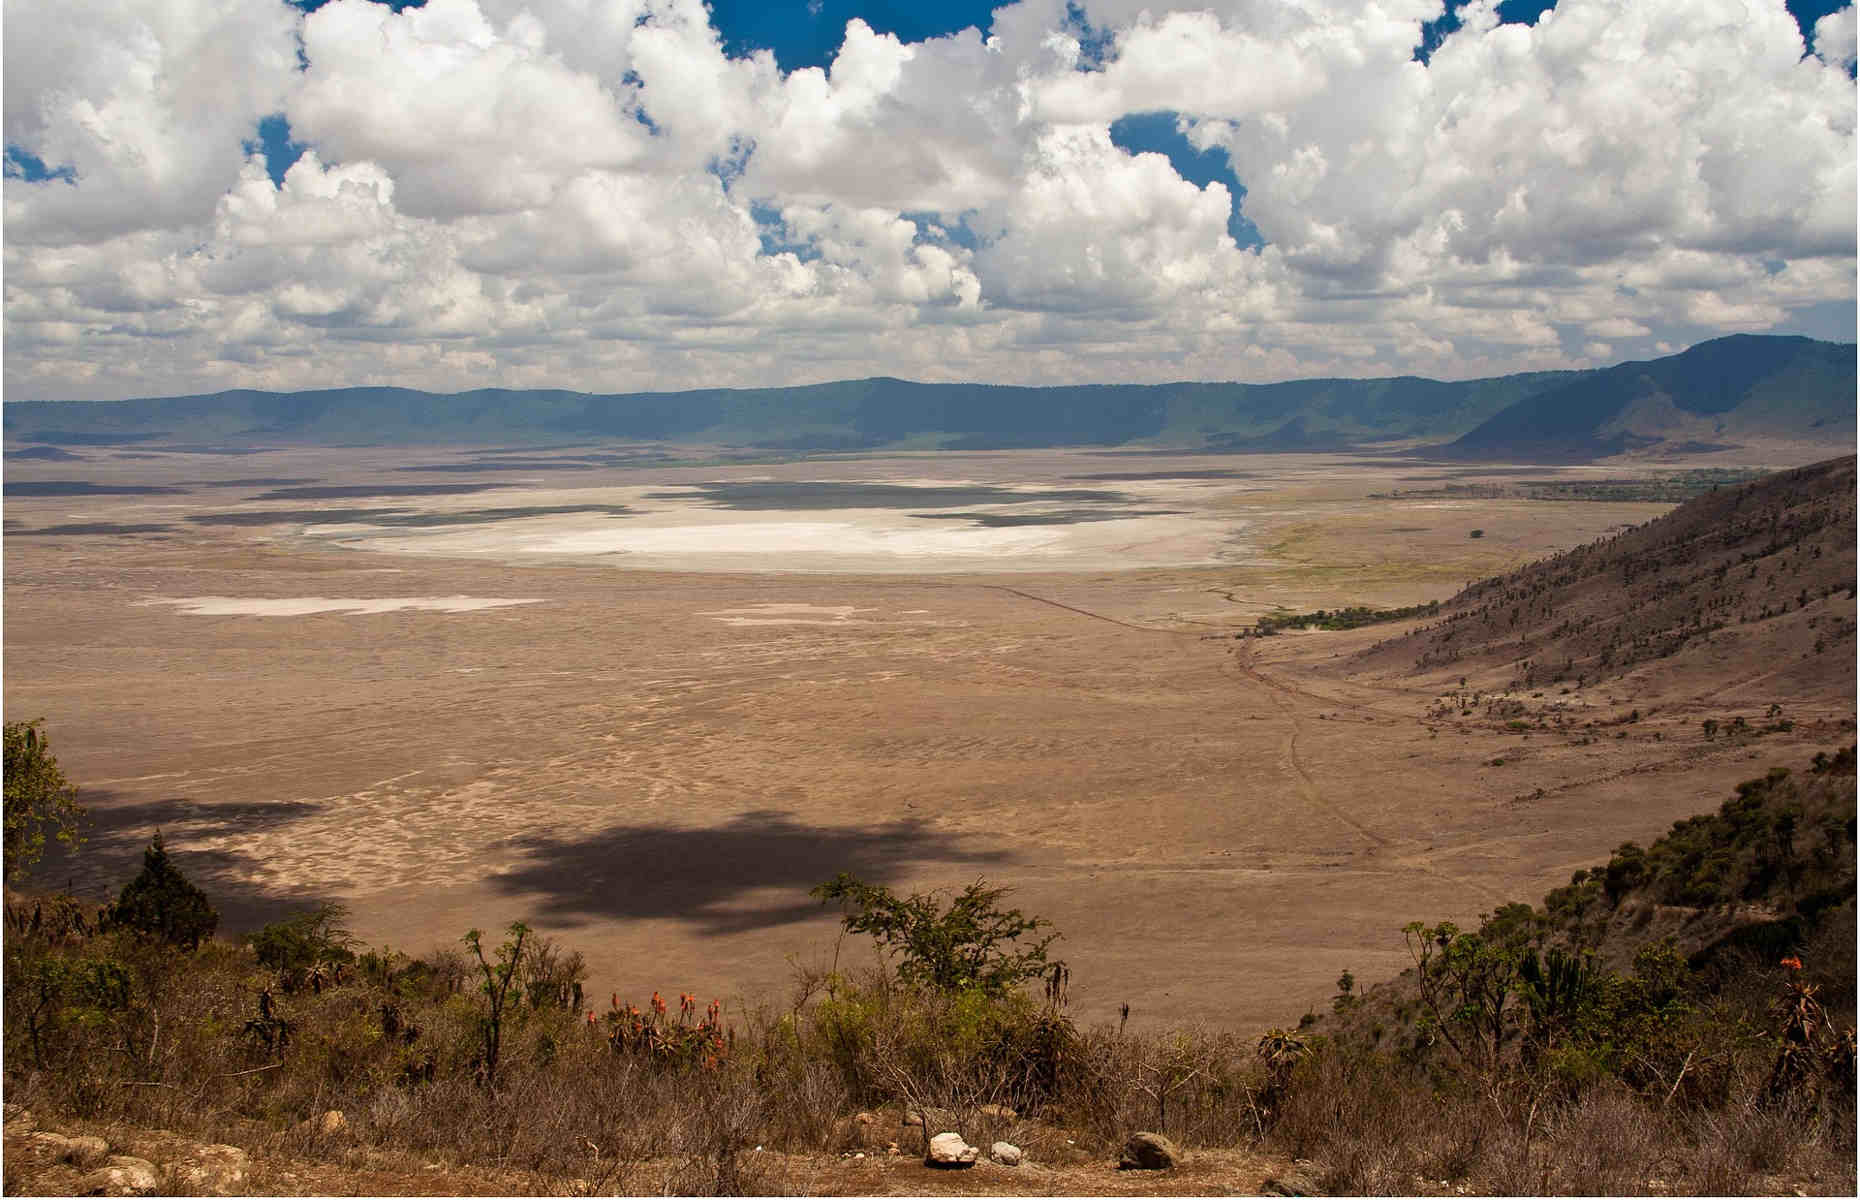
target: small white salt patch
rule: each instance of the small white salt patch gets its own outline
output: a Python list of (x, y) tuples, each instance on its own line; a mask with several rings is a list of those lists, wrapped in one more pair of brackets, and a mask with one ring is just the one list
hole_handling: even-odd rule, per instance
[(145, 606), (171, 606), (191, 615), (216, 616), (252, 615), (257, 616), (299, 616), (330, 612), (351, 615), (377, 614), (401, 611), (429, 611), (445, 613), (458, 613), (542, 602), (537, 599), (482, 598), (458, 595), (445, 597), (343, 598), (309, 597), (283, 598), (244, 598), (213, 596), (173, 598), (153, 597), (138, 602)]
[(765, 603), (737, 609), (703, 611), (694, 615), (706, 616), (732, 626), (864, 624), (851, 618), (855, 613), (877, 611), (849, 605), (822, 606), (799, 603)]

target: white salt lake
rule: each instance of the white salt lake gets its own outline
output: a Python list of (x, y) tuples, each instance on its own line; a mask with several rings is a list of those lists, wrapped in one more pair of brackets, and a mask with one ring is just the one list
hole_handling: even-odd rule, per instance
[(423, 505), (419, 523), (351, 520), (301, 526), (303, 537), (356, 549), (405, 554), (497, 559), (505, 562), (574, 561), (638, 569), (805, 573), (933, 573), (1098, 570), (1139, 567), (1212, 565), (1239, 560), (1247, 548), (1236, 544), (1243, 522), (1214, 516), (1173, 489), (1141, 489), (1155, 494), (1031, 491), (1023, 496), (1006, 487), (972, 488), (984, 495), (961, 497), (965, 482), (925, 481), (888, 485), (880, 505), (843, 507), (849, 496), (825, 490), (859, 484), (821, 484), (819, 496), (797, 486), (792, 494), (741, 505), (693, 490), (681, 493), (642, 487), (585, 488), (572, 494), (583, 502), (596, 498), (624, 511), (545, 511), (571, 494), (560, 490), (500, 493), (498, 519), (462, 510), (458, 524), (444, 522), (446, 507)]

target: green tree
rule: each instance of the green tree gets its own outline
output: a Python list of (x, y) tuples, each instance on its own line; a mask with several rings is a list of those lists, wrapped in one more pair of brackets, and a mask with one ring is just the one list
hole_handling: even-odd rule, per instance
[(113, 927), (132, 930), (190, 951), (214, 934), (219, 917), (203, 892), (183, 876), (170, 859), (158, 830), (145, 853), (141, 872), (123, 888), (115, 905), (108, 912), (108, 922)]
[(352, 936), (346, 927), (347, 909), (339, 903), (325, 902), (313, 908), (273, 922), (246, 936), (244, 940), (253, 947), (256, 960), (263, 966), (281, 972), (310, 969), (324, 963), (344, 963), (353, 961)]
[(1425, 1032), (1439, 1036), (1476, 1071), (1493, 1072), (1498, 1068), (1518, 979), (1530, 907), (1516, 904), (1504, 906), (1477, 932), (1465, 932), (1449, 921), (1430, 927), (1416, 920), (1402, 929), (1415, 966), (1420, 995), (1426, 1010), (1422, 1025)]
[(1612, 905), (1646, 881), (1650, 874), (1650, 867), (1645, 852), (1636, 843), (1629, 841), (1618, 847), (1603, 871), (1604, 892), (1608, 901)]
[[(900, 980), (945, 991), (975, 990), (1000, 996), (1062, 964), (1049, 961), (1047, 949), (1059, 934), (1038, 935), (1052, 923), (1000, 905), (1010, 888), (989, 886), (979, 880), (954, 896), (945, 910), (937, 892), (900, 898), (885, 887), (864, 883), (846, 872), (811, 890), (823, 903), (837, 901), (844, 906), (843, 926), (849, 932), (869, 934), (898, 958), (897, 969)], [(1021, 945), (1021, 938), (1037, 939)]]
[(481, 1052), (482, 1082), (487, 1087), (493, 1087), (501, 1051), (504, 1013), (513, 982), (524, 957), (524, 944), (532, 931), (520, 920), (507, 927), (510, 938), (496, 950), (494, 962), (487, 959), (482, 946), (482, 932), (476, 928), (469, 930), (462, 940), (474, 953), (482, 975), (481, 990), (486, 999), (486, 1011), (481, 1020), (482, 1048)]
[(76, 790), (60, 769), (38, 720), (5, 723), (4, 732), (4, 871), (9, 880), (23, 877), (42, 857), (47, 832), (70, 847), (81, 843), (77, 825), (84, 812), (76, 801)]
[(1352, 972), (1346, 968), (1342, 972), (1337, 981), (1338, 993), (1332, 1003), (1333, 1011), (1340, 1013), (1345, 1012), (1358, 1002), (1358, 997), (1355, 992), (1356, 980)]

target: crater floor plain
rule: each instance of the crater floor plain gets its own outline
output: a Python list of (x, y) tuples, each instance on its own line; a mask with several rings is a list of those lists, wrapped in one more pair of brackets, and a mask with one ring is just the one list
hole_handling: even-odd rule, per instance
[[(1325, 1003), (1343, 968), (1372, 979), (1405, 965), (1399, 927), (1412, 918), (1470, 920), (1503, 900), (1534, 900), (1616, 846), (1716, 804), (1740, 778), (1826, 747), (1807, 712), (1755, 762), (1637, 724), (1632, 739), (1549, 746), (1493, 767), (1518, 741), (1499, 729), (1433, 734), (1419, 717), (1432, 698), (1397, 679), (1355, 679), (1310, 670), (1390, 632), (1387, 627), (1239, 642), (1231, 636), (1268, 611), (1442, 600), (1466, 582), (1662, 513), (1668, 504), (1374, 498), (1427, 466), (1346, 455), (1142, 456), (1060, 451), (635, 467), (507, 472), (493, 490), (447, 491), (445, 468), (478, 460), (456, 449), (272, 450), (232, 457), (137, 451), (86, 450), (83, 461), (9, 463), (7, 481), (87, 483), (8, 496), (4, 697), (9, 720), (40, 716), (96, 819), (89, 845), (45, 871), (100, 896), (120, 887), (156, 826), (238, 931), (317, 898), (342, 900), (358, 937), (417, 952), (520, 918), (588, 955), (595, 992), (694, 991), (733, 1004), (782, 1003), (795, 967), (834, 956), (837, 922), (806, 891), (842, 869), (909, 891), (997, 881), (1062, 931), (1077, 1014), (1261, 1028)], [(715, 484), (840, 484), (834, 507), (733, 506)], [(1033, 514), (1083, 509), (1146, 515), (1042, 526), (920, 519), (915, 513)], [(382, 495), (411, 464), (439, 490)], [(931, 506), (894, 491), (933, 484), (950, 494)], [(260, 497), (281, 478), (318, 494)], [(1673, 696), (1674, 730), (1698, 722)]]

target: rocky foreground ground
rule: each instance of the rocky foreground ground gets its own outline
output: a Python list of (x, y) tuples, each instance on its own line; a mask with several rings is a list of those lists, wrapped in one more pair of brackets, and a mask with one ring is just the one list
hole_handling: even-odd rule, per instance
[[(588, 1177), (560, 1182), (529, 1171), (443, 1162), (359, 1144), (343, 1115), (332, 1111), (283, 1137), (253, 1132), (253, 1148), (207, 1143), (165, 1131), (67, 1121), (45, 1122), (18, 1104), (5, 1109), (5, 1192), (10, 1195), (487, 1195), (636, 1193), (650, 1183), (669, 1182), (686, 1163), (629, 1164), (624, 1172), (592, 1163)], [(1131, 1169), (1077, 1150), (1049, 1152), (1062, 1161), (1038, 1162), (1029, 1155), (1010, 1167), (999, 1142), (960, 1167), (936, 1166), (905, 1144), (922, 1138), (892, 1115), (862, 1114), (869, 1148), (835, 1155), (795, 1155), (755, 1149), (743, 1157), (741, 1183), (753, 1192), (841, 1195), (1147, 1195), (1306, 1194), (1316, 1189), (1314, 1167), (1239, 1151), (1182, 1152), (1170, 1146), (1171, 1165)], [(1154, 1165), (1162, 1162), (1146, 1143), (1139, 1156)]]
[[(526, 1170), (447, 1162), (361, 1144), (341, 1113), (330, 1111), (283, 1136), (248, 1130), (253, 1149), (206, 1143), (165, 1131), (67, 1121), (47, 1125), (18, 1104), (5, 1106), (5, 1195), (591, 1195), (661, 1192), (684, 1175), (690, 1163), (591, 1164), (588, 1177), (563, 1181)], [(891, 1114), (859, 1114), (868, 1148), (835, 1155), (781, 1153), (757, 1148), (744, 1156), (739, 1183), (747, 1193), (818, 1195), (1090, 1195), (1117, 1196), (1322, 1195), (1323, 1165), (1239, 1150), (1182, 1151), (1170, 1144), (1171, 1165), (1132, 1169), (1130, 1145), (1120, 1161), (1061, 1146), (1056, 1129), (1035, 1131), (1049, 1162), (1026, 1155), (1014, 1166), (998, 1161), (1000, 1144), (978, 1152), (967, 1168), (938, 1168), (920, 1152), (921, 1135)], [(1766, 1180), (1760, 1194), (1804, 1196), (1821, 1192), (1811, 1180), (1778, 1176)], [(1411, 1195), (1466, 1195), (1467, 1185), (1415, 1176)], [(1672, 1194), (1673, 1186), (1654, 1176), (1645, 1180), (1644, 1195)], [(1138, 1155), (1155, 1164), (1146, 1146)]]

